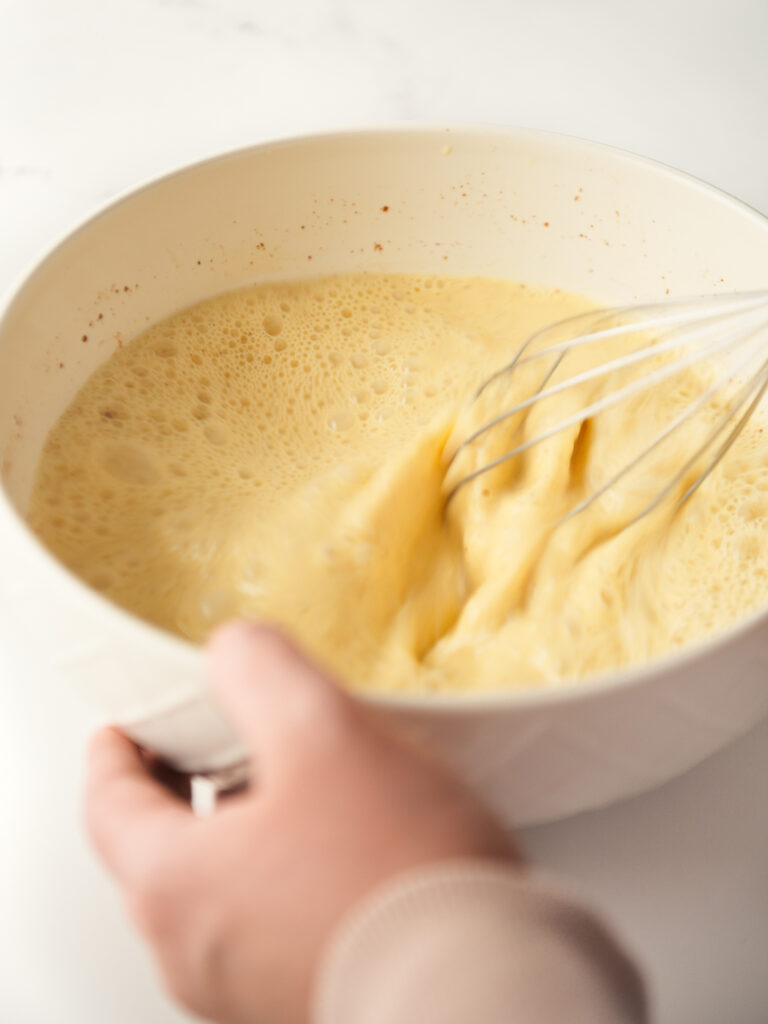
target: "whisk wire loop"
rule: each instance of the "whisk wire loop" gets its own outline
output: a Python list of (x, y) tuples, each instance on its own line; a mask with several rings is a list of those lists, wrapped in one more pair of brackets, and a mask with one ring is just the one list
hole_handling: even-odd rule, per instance
[[(447, 492), (446, 504), (467, 484), (569, 428), (580, 425), (604, 411), (667, 380), (698, 363), (719, 355), (728, 358), (745, 349), (746, 357), (720, 371), (717, 380), (675, 417), (639, 454), (562, 518), (572, 518), (606, 493), (693, 416), (715, 400), (721, 390), (746, 376), (746, 382), (728, 401), (724, 414), (699, 447), (632, 523), (657, 507), (684, 479), (733, 421), (738, 418), (726, 438), (678, 502), (683, 504), (706, 479), (738, 437), (768, 388), (768, 360), (765, 343), (768, 339), (768, 290), (661, 302), (581, 314), (531, 334), (508, 364), (493, 374), (476, 390), (475, 401), (492, 383), (542, 358), (553, 360), (533, 392), (484, 423), (456, 447), (446, 464), (448, 473), (461, 453), (484, 435), (515, 415), (527, 414), (545, 400), (636, 367), (651, 358), (670, 356), (662, 365), (601, 396), (461, 477)], [(551, 384), (552, 378), (570, 353), (583, 346), (633, 335), (647, 336), (650, 331), (661, 332), (635, 349)], [(534, 345), (551, 332), (568, 336), (536, 350)], [(578, 329), (591, 322), (592, 330)], [(749, 372), (757, 359), (760, 365)], [(528, 419), (525, 415), (518, 431)]]
[[(649, 304), (587, 311), (546, 326), (531, 334), (520, 347), (511, 361), (492, 374), (478, 387), (474, 397), (478, 398), (489, 385), (521, 363), (559, 351), (566, 352), (580, 346), (629, 334), (690, 323), (701, 326), (711, 320), (724, 320), (735, 314), (756, 310), (768, 306), (768, 292), (751, 292), (732, 295), (699, 297), (680, 300), (668, 300)], [(555, 329), (570, 329), (571, 333), (566, 340), (535, 351), (530, 356), (524, 354), (537, 341)], [(628, 317), (627, 322), (596, 330), (581, 332), (574, 330), (579, 323), (597, 319), (599, 323)], [(701, 312), (705, 300), (711, 307), (712, 313)], [(651, 315), (661, 309), (661, 315)]]
[[(640, 463), (700, 410), (708, 405), (723, 386), (723, 381), (719, 380), (712, 385), (658, 434), (642, 451), (590, 495), (574, 507), (563, 517), (563, 522), (577, 515), (615, 486), (624, 477), (637, 467)], [(734, 369), (734, 377), (747, 369), (752, 359), (751, 353), (748, 358), (740, 362)], [(726, 417), (724, 427), (738, 411), (738, 405)], [(768, 362), (763, 367), (761, 378), (768, 375)], [(750, 394), (756, 384), (752, 381), (749, 390)], [(688, 491), (680, 503), (691, 495)], [(649, 506), (642, 514), (653, 509)], [(683, 476), (689, 467), (683, 468)], [(673, 480), (671, 490), (677, 481)], [(706, 443), (702, 450), (706, 450)]]

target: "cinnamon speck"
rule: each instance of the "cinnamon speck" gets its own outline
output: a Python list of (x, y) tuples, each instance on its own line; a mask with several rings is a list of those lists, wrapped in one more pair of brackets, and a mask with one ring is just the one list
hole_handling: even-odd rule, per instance
[(373, 246), (374, 250), (377, 251), (382, 251), (383, 247), (380, 243), (376, 242), (375, 242)]
[(103, 313), (99, 313), (97, 317), (97, 320), (101, 321), (103, 318)]
[(197, 262), (196, 260), (198, 266), (200, 266), (202, 262), (202, 261), (198, 259)]
[(381, 212), (383, 212), (385, 213), (389, 211), (389, 206), (387, 205), (385, 205), (381, 207)]
[(83, 343), (87, 343), (88, 339), (88, 338), (87, 334), (83, 334), (81, 340)]
[(548, 228), (550, 226), (550, 222), (548, 221), (544, 221), (543, 224), (543, 226)]

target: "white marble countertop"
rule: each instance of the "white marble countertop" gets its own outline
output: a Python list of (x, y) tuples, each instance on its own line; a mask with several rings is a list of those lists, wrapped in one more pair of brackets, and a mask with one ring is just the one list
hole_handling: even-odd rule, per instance
[[(401, 119), (509, 122), (564, 131), (642, 152), (707, 179), (768, 213), (768, 6), (764, 0), (652, 0), (633, 4), (604, 0), (476, 0), (471, 4), (450, 0), (284, 0), (277, 4), (246, 0), (8, 0), (0, 6), (0, 291), (11, 284), (41, 252), (94, 207), (151, 176), (209, 154), (278, 135)], [(647, 969), (662, 1024), (760, 1024), (768, 1019), (768, 811), (764, 796), (768, 770), (768, 722), (744, 739), (667, 787), (617, 807), (525, 833), (524, 841), (536, 860), (567, 875), (596, 900), (632, 942)], [(80, 761), (90, 722), (74, 698), (51, 687), (47, 680), (23, 678), (0, 637), (0, 694), (3, 736), (0, 752), (0, 1020), (5, 1024), (170, 1024), (184, 1020), (162, 997), (144, 953), (123, 922), (117, 900), (85, 850), (78, 823)]]

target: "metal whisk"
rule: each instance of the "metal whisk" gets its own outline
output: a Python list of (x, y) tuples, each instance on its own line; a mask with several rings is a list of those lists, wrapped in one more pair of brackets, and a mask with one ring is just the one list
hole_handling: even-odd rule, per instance
[[(581, 426), (607, 409), (659, 385), (684, 370), (709, 360), (718, 368), (713, 382), (694, 398), (636, 456), (569, 511), (564, 519), (578, 514), (606, 493), (706, 405), (719, 411), (703, 441), (686, 458), (683, 465), (631, 522), (643, 517), (677, 489), (702, 459), (702, 466), (677, 502), (679, 506), (689, 499), (725, 455), (754, 412), (768, 386), (768, 290), (674, 300), (588, 312), (545, 327), (528, 338), (511, 361), (483, 382), (472, 399), (473, 404), (494, 384), (503, 395), (518, 373), (526, 372), (532, 376), (532, 386), (525, 396), (489, 419), (451, 450), (446, 472), (446, 505), (465, 485), (567, 429)], [(543, 401), (581, 386), (598, 386), (617, 374), (619, 385), (530, 436), (518, 440), (530, 415)], [(464, 473), (461, 468), (475, 444), (516, 416), (520, 418), (509, 449)], [(591, 345), (615, 340), (619, 353), (562, 379), (556, 378), (578, 354), (583, 357)]]

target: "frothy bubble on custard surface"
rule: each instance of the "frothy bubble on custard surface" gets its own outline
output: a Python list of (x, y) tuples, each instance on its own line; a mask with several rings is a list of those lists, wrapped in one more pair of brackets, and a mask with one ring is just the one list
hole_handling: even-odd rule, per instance
[[(722, 628), (762, 604), (768, 591), (768, 439), (759, 420), (752, 421), (715, 472), (678, 512), (668, 505), (626, 529), (635, 513), (686, 460), (707, 419), (664, 444), (624, 493), (559, 525), (562, 515), (635, 454), (709, 380), (707, 367), (696, 367), (527, 453), (503, 470), (481, 477), (444, 508), (445, 453), (485, 419), (522, 396), (531, 382), (521, 375), (469, 408), (466, 401), (481, 380), (507, 361), (534, 329), (590, 307), (585, 298), (488, 279), (360, 274), (244, 289), (200, 303), (152, 327), (111, 357), (91, 376), (54, 427), (41, 454), (28, 519), (42, 540), (67, 566), (107, 597), (145, 619), (197, 642), (227, 617), (246, 616), (278, 622), (351, 687), (386, 692), (462, 691), (545, 686), (650, 658)], [(512, 425), (485, 440), (471, 457), (485, 460), (512, 445)], [(540, 413), (552, 422), (590, 397), (574, 388)], [(524, 429), (536, 431), (538, 410)]]

